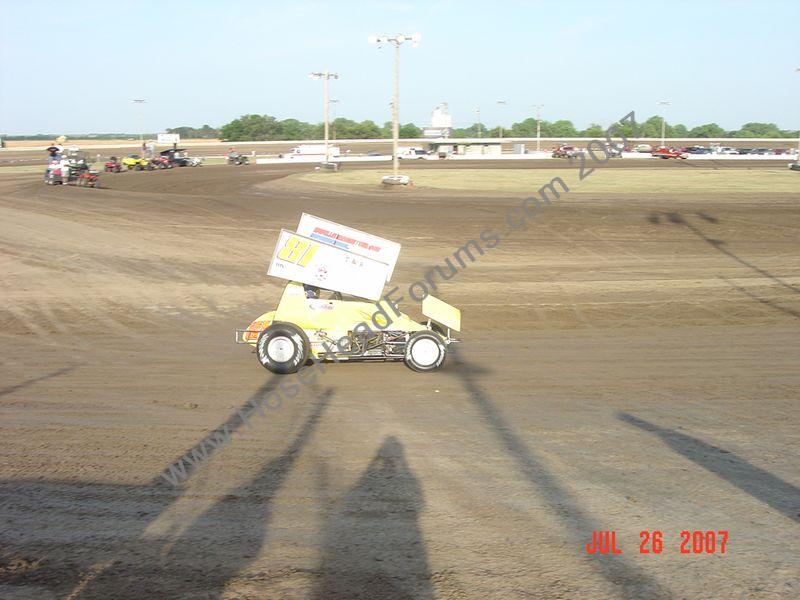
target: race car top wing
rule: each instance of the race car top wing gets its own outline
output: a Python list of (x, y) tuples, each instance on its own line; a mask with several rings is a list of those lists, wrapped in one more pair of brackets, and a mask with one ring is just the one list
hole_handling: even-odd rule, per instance
[(343, 225), (305, 213), (303, 213), (297, 228), (297, 233), (301, 235), (387, 264), (389, 268), (387, 273), (386, 282), (389, 282), (400, 253), (401, 245), (395, 242)]
[(268, 275), (371, 300), (379, 300), (390, 270), (389, 266), (385, 263), (340, 247), (319, 242), (314, 239), (286, 230), (281, 230), (268, 270)]

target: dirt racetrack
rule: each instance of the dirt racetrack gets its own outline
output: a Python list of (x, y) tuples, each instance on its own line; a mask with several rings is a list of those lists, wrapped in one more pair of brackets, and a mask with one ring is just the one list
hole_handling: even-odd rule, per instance
[[(799, 596), (800, 442), (800, 173), (797, 193), (682, 194), (591, 194), (567, 194), (543, 209), (526, 228), (506, 235), (504, 215), (522, 199), (510, 194), (461, 194), (437, 190), (357, 190), (308, 184), (288, 175), (310, 169), (300, 164), (292, 169), (219, 167), (103, 176), (108, 190), (48, 187), (33, 175), (0, 177), (0, 259), (2, 266), (0, 421), (0, 598), (40, 599), (211, 598), (795, 598)], [(271, 377), (232, 334), (277, 301), (281, 286), (264, 275), (279, 229), (293, 228), (304, 211), (399, 241), (404, 247), (393, 279), (409, 315), (422, 316), (407, 287), (487, 226), (503, 231), (503, 241), (438, 288), (438, 296), (463, 310), (463, 340), (439, 373), (417, 374), (398, 363), (329, 365), (278, 407), (243, 423), (240, 413), (248, 402), (299, 376)], [(175, 487), (162, 475), (171, 464), (225, 426), (233, 437)], [(680, 553), (683, 531), (728, 531), (726, 553)], [(597, 530), (614, 530), (622, 554), (588, 555), (584, 548)], [(663, 531), (663, 553), (640, 554), (640, 531)], [(693, 168), (697, 165), (648, 163), (649, 168)]]

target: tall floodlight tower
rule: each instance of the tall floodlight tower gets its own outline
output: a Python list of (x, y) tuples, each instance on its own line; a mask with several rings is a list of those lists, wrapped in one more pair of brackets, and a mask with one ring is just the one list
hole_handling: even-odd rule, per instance
[(661, 147), (665, 147), (665, 108), (671, 105), (671, 101), (667, 100), (658, 101), (658, 105), (662, 107), (661, 112), (662, 121), (661, 136)]
[(412, 42), (412, 47), (417, 47), (421, 40), (421, 34), (416, 33), (414, 34), (397, 34), (393, 36), (385, 35), (375, 35), (369, 36), (368, 41), (371, 43), (380, 45), (386, 43), (393, 44), (395, 49), (394, 64), (394, 83), (393, 88), (392, 111), (393, 153), (393, 177), (396, 183), (398, 179), (399, 163), (398, 151), (399, 129), (399, 93), (400, 71), (400, 46), (404, 43), (408, 41)]
[(339, 79), (339, 74), (326, 71), (322, 72), (313, 72), (308, 75), (313, 79), (323, 79), (323, 96), (324, 118), (324, 132), (325, 154), (325, 163), (327, 166), (330, 162), (329, 139), (329, 110), (330, 106), (329, 97), (329, 81), (331, 78), (335, 79)]
[(336, 109), (340, 100), (331, 98), (329, 100), (329, 104), (331, 107), (332, 114), (331, 117), (331, 136), (333, 140), (336, 140), (335, 120), (337, 119), (336, 113)]
[(542, 104), (537, 104), (532, 106), (537, 109), (536, 116), (537, 128), (536, 132), (537, 142), (536, 148), (537, 152), (540, 151), (541, 129), (541, 109), (545, 106)]
[[(499, 127), (499, 137), (502, 141), (503, 135), (503, 130), (502, 121)], [(508, 102), (504, 100), (498, 100), (497, 103), (498, 106), (507, 106)]]
[(137, 109), (138, 125), (140, 132), (140, 142), (143, 143), (143, 105), (147, 103), (147, 99), (133, 99), (132, 101), (136, 106)]
[[(798, 129), (798, 137), (797, 156), (798, 154), (797, 160), (800, 161), (800, 126)], [(796, 73), (800, 73), (800, 67), (796, 67), (795, 70)]]

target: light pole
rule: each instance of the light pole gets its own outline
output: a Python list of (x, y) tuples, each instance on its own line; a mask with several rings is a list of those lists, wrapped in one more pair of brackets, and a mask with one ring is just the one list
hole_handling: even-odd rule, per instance
[[(662, 109), (661, 113), (662, 118), (661, 139), (661, 147), (665, 147), (665, 109)], [(667, 106), (671, 105), (671, 101), (663, 100), (658, 102), (659, 106), (667, 107)]]
[(148, 102), (146, 99), (133, 99), (132, 102), (137, 105), (137, 114), (139, 123), (138, 123), (140, 131), (140, 143), (144, 144), (143, 143), (143, 105)]
[(477, 121), (476, 126), (477, 124), (477, 137), (482, 137), (481, 123), (480, 120), (481, 119), (480, 114), (480, 107), (476, 107), (475, 110)]
[(413, 47), (417, 47), (421, 39), (421, 34), (417, 33), (413, 34), (397, 34), (393, 36), (383, 35), (375, 35), (369, 36), (368, 41), (374, 44), (392, 43), (395, 47), (394, 68), (394, 80), (392, 106), (392, 116), (393, 124), (392, 128), (393, 140), (393, 178), (397, 181), (399, 168), (398, 146), (399, 134), (399, 90), (400, 68), (400, 46), (407, 41), (411, 41)]
[(329, 81), (331, 78), (338, 79), (339, 77), (338, 73), (333, 73), (326, 71), (322, 72), (313, 72), (308, 75), (313, 79), (323, 79), (323, 94), (324, 116), (324, 130), (325, 152), (325, 164), (330, 163), (329, 142)]
[(337, 99), (330, 99), (329, 102), (332, 106), (332, 112), (333, 112), (331, 120), (331, 136), (333, 140), (336, 140), (335, 122), (336, 118), (336, 107), (340, 101)]
[[(798, 137), (797, 156), (797, 161), (800, 161), (800, 127), (798, 130)], [(800, 73), (800, 67), (796, 67), (795, 70), (796, 73)]]
[(540, 151), (541, 127), (541, 109), (545, 106), (542, 104), (537, 104), (532, 106), (537, 110), (536, 114), (537, 128), (536, 135), (537, 139), (537, 143), (536, 148), (537, 152)]
[[(507, 101), (503, 100), (498, 100), (497, 103), (498, 106), (506, 106), (508, 105)], [(502, 141), (503, 135), (503, 129), (502, 122), (499, 127), (499, 137)]]

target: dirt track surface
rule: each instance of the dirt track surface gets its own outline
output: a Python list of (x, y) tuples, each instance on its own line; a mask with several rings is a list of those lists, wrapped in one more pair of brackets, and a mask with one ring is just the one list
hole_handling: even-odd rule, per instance
[[(305, 210), (403, 243), (395, 278), (409, 315), (421, 316), (405, 290), (484, 227), (503, 228), (505, 214), (521, 198), (404, 190), (327, 190), (284, 179), (286, 168), (206, 168), (105, 176), (103, 190), (46, 187), (33, 175), (0, 178), (0, 259), (2, 266), (0, 436), (0, 598), (721, 598), (797, 598), (798, 593), (800, 321), (800, 194), (564, 196), (438, 289), (437, 296), (463, 309), (463, 340), (440, 373), (417, 375), (398, 363), (331, 365), (277, 408), (244, 424), (238, 410), (298, 376), (271, 377), (247, 349), (233, 344), (233, 332), (277, 301), (281, 286), (263, 274), (280, 228), (293, 228)], [(227, 425), (233, 439), (175, 487), (160, 475), (209, 433)], [(728, 530), (726, 554), (680, 554), (681, 530)], [(590, 556), (583, 549), (595, 530), (615, 530), (622, 555)], [(664, 531), (664, 554), (639, 554), (641, 530)]]

